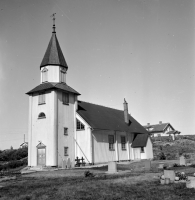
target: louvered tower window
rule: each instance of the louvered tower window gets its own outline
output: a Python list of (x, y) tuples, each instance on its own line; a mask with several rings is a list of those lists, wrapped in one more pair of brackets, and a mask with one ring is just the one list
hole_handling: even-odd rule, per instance
[(68, 105), (69, 103), (69, 94), (67, 93), (62, 93), (62, 100), (63, 104), (64, 104)]
[(60, 82), (66, 83), (64, 82), (66, 82), (65, 78), (66, 74), (66, 70), (61, 68), (60, 73)]
[(45, 93), (39, 93), (39, 97), (38, 102), (39, 106), (41, 104), (45, 104)]
[(45, 67), (42, 71), (42, 83), (49, 81), (48, 80), (48, 69), (46, 68)]

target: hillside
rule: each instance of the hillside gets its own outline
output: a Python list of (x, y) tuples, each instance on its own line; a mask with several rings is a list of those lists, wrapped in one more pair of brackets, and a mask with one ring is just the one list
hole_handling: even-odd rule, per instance
[(172, 160), (179, 159), (179, 157), (182, 153), (184, 155), (186, 159), (195, 159), (195, 135), (179, 135), (181, 136), (176, 136), (176, 140), (174, 142), (171, 137), (167, 136), (168, 137), (159, 137), (151, 138), (153, 143), (153, 147), (154, 159), (158, 159), (157, 160), (161, 159)]

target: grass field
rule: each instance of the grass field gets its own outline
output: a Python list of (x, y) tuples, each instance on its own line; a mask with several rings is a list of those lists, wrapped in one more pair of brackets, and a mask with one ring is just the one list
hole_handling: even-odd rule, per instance
[[(113, 199), (133, 199), (160, 200), (165, 199), (170, 200), (195, 199), (195, 189), (190, 189), (186, 188), (185, 183), (172, 184), (168, 185), (160, 185), (158, 177), (161, 173), (154, 169), (158, 162), (153, 162), (151, 171), (146, 172), (140, 168), (140, 170), (133, 170), (130, 172), (129, 170), (135, 168), (132, 166), (137, 164), (136, 163), (130, 164), (122, 164), (118, 165), (119, 173), (117, 174), (106, 174), (107, 167), (96, 168), (92, 169), (83, 169), (61, 170), (50, 172), (38, 172), (31, 174), (20, 176), (15, 180), (11, 180), (7, 182), (0, 182), (0, 185), (5, 186), (0, 189), (0, 200), (32, 199), (42, 199), (40, 200), (49, 199)], [(185, 171), (187, 175), (193, 175), (195, 168), (188, 167), (182, 168), (177, 168), (176, 171)], [(89, 170), (97, 176), (93, 178), (84, 177), (84, 171)], [(126, 174), (124, 170), (128, 170)]]

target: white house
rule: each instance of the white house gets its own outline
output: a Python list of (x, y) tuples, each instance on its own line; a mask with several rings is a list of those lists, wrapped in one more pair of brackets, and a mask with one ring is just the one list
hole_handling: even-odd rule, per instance
[(159, 124), (153, 124), (153, 125), (149, 123), (148, 124), (144, 126), (149, 133), (150, 133), (152, 137), (171, 136), (174, 141), (175, 139), (175, 135), (180, 135), (178, 134), (182, 133), (174, 129), (172, 125), (169, 123), (162, 123), (162, 121), (159, 121)]
[(28, 141), (28, 166), (54, 166), (58, 167), (62, 166), (63, 160), (70, 159), (72, 167), (74, 167), (76, 157), (83, 157), (86, 163), (102, 163), (112, 161), (118, 161), (140, 159), (152, 159), (153, 155), (152, 144), (150, 138), (146, 129), (136, 121), (133, 117), (128, 114), (128, 106), (126, 100), (124, 103), (124, 111), (79, 101), (77, 99), (80, 94), (66, 83), (66, 76), (68, 67), (56, 36), (55, 27), (54, 23), (51, 38), (47, 49), (40, 66), (41, 83), (36, 87), (28, 92), (29, 98), (29, 118)]

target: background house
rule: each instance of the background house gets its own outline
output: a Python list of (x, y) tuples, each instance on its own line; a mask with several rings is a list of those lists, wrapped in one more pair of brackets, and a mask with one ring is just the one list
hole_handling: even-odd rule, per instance
[(150, 133), (151, 137), (166, 136), (171, 136), (175, 141), (175, 135), (181, 134), (180, 133), (180, 132), (174, 129), (172, 125), (169, 123), (162, 123), (162, 121), (159, 121), (159, 124), (150, 125), (152, 124), (148, 123), (148, 124), (144, 126), (146, 130)]
[(20, 148), (24, 148), (28, 147), (28, 142), (23, 142), (20, 146)]

